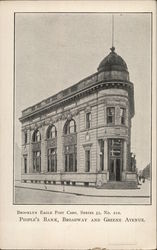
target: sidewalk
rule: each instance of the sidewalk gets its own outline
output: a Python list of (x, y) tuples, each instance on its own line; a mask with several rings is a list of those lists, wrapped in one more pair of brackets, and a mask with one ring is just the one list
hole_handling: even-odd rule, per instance
[(97, 189), (94, 187), (75, 186), (57, 185), (40, 184), (30, 183), (21, 183), (20, 181), (16, 181), (15, 186), (15, 187), (33, 189), (42, 190), (50, 192), (56, 192), (63, 193), (86, 196), (101, 197), (150, 197), (150, 183), (147, 179), (142, 185), (140, 185), (138, 189), (127, 189), (129, 190), (121, 189), (117, 190), (105, 189)]

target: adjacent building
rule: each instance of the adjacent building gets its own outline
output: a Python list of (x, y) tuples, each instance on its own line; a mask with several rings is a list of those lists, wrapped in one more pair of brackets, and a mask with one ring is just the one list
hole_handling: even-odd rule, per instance
[(142, 171), (141, 176), (145, 177), (146, 179), (150, 180), (151, 176), (151, 164), (148, 164)]
[(22, 181), (25, 182), (55, 184), (78, 185), (93, 185), (97, 187), (108, 187), (111, 185), (116, 188), (118, 183), (125, 188), (133, 188), (137, 186), (137, 178), (134, 164), (132, 164), (131, 153), (131, 120), (134, 115), (134, 87), (132, 82), (130, 82), (128, 69), (124, 60), (116, 52), (113, 46), (110, 53), (101, 62), (98, 67), (97, 72), (89, 76), (70, 87), (22, 111), (22, 115), (20, 119), (22, 126)]

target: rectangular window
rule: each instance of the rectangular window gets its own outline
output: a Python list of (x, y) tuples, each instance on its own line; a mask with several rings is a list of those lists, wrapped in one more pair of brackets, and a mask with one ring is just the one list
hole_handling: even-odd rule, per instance
[(57, 172), (57, 153), (56, 148), (52, 148), (48, 149), (48, 172)]
[(73, 172), (73, 154), (69, 154), (69, 171), (72, 172)]
[(115, 124), (115, 108), (113, 107), (108, 107), (107, 110), (107, 124)]
[(77, 172), (77, 154), (76, 152), (74, 158), (75, 156), (75, 167), (74, 171)]
[(34, 151), (33, 154), (33, 172), (40, 172), (41, 170), (41, 152), (39, 151)]
[(65, 155), (65, 172), (68, 172), (68, 155)]
[(85, 172), (90, 172), (90, 150), (86, 150), (85, 153)]
[(89, 112), (90, 113), (86, 113), (86, 127), (88, 130), (91, 126), (91, 113)]
[(26, 145), (27, 141), (27, 132), (25, 132), (24, 135), (24, 142)]
[(28, 157), (24, 156), (24, 173), (27, 173), (27, 158)]
[(125, 125), (125, 121), (126, 109), (124, 108), (120, 108), (120, 123), (124, 125)]
[(122, 140), (120, 139), (110, 139), (109, 142), (109, 153), (110, 157), (121, 157), (122, 151)]
[(122, 141), (120, 140), (122, 139), (111, 139), (110, 141), (111, 145), (116, 147), (117, 146), (121, 146)]
[(112, 157), (116, 156), (114, 157), (118, 156), (117, 157), (121, 155), (121, 150), (119, 149), (112, 149), (110, 152), (110, 156), (114, 156)]
[(73, 145), (69, 146), (65, 146), (65, 172), (77, 172), (77, 147), (76, 145)]

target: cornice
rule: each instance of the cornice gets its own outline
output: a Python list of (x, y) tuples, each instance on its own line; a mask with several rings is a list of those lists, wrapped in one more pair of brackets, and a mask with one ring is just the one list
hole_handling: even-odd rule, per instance
[[(84, 102), (84, 104), (80, 104), (76, 107), (72, 108), (75, 110), (68, 109), (70, 110), (62, 110), (60, 114), (56, 114), (49, 117), (44, 118), (46, 117), (40, 119), (38, 122), (34, 121), (30, 122), (32, 123), (27, 124), (22, 127), (22, 131), (28, 129), (32, 130), (32, 126), (34, 130), (35, 124), (37, 127), (37, 125), (39, 121), (40, 125), (46, 126), (51, 124), (55, 124), (57, 121), (62, 120), (66, 120), (71, 117), (75, 117), (76, 116), (82, 111), (88, 112), (91, 111), (92, 107), (94, 107), (97, 105), (103, 104), (106, 106), (108, 106), (108, 101), (106, 98), (113, 98), (112, 101), (117, 101), (113, 99), (118, 97), (118, 101), (123, 98), (123, 102), (125, 98), (125, 101), (128, 106), (128, 97), (124, 95), (120, 94), (116, 95), (117, 94), (106, 94), (102, 96), (98, 98), (100, 99), (95, 98), (89, 101)], [(104, 98), (105, 97), (105, 100)]]
[[(95, 91), (97, 91), (101, 89), (109, 89), (111, 88), (124, 89), (128, 91), (130, 91), (131, 99), (133, 98), (133, 85), (131, 82), (127, 81), (118, 80), (106, 81), (102, 80), (102, 81), (97, 82), (91, 86), (89, 86), (80, 91), (77, 92), (65, 97), (60, 100), (45, 106), (41, 107), (41, 108), (31, 112), (30, 113), (23, 116), (19, 119), (22, 122), (33, 116), (38, 115), (39, 115), (44, 112), (49, 110), (50, 109), (56, 109), (57, 106), (64, 106), (68, 103), (71, 103), (72, 101), (76, 101), (76, 99), (78, 99), (90, 94)], [(134, 106), (133, 108), (133, 114), (134, 112)]]

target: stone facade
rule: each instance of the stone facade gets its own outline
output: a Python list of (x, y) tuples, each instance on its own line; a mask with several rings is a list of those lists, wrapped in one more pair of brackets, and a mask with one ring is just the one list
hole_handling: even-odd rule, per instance
[[(107, 63), (103, 60), (96, 73), (82, 80), (78, 83), (39, 103), (23, 111), (20, 120), (22, 124), (22, 181), (27, 182), (43, 182), (49, 184), (93, 185), (98, 187), (102, 187), (109, 182), (133, 182), (136, 187), (137, 180), (135, 171), (131, 164), (131, 154), (130, 150), (131, 144), (131, 119), (134, 115), (134, 90), (133, 85), (129, 80), (129, 75), (127, 67), (118, 55), (112, 50), (108, 57)], [(110, 59), (112, 68), (106, 67)]]

